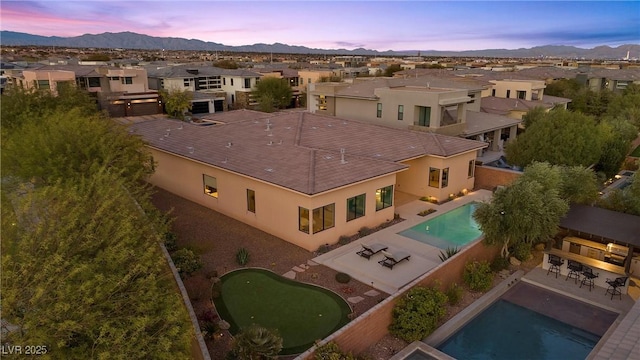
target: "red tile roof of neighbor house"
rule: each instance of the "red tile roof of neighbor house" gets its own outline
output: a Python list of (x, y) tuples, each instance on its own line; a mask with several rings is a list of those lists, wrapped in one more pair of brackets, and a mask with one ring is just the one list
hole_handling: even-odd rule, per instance
[(408, 167), (400, 161), (428, 155), (447, 157), (484, 148), (486, 144), (481, 142), (437, 134), (389, 128), (356, 121), (302, 112), (281, 112), (270, 114), (247, 110), (239, 110), (210, 115), (206, 118), (222, 123), (209, 126), (200, 126), (163, 117), (148, 118), (130, 125), (131, 132), (140, 135), (152, 147), (303, 193), (312, 195), (358, 182), (401, 171)]

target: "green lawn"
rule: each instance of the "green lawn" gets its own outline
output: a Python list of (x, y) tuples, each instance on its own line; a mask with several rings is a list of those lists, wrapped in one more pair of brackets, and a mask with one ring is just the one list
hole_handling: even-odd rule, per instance
[(631, 152), (630, 156), (635, 157), (640, 157), (640, 145), (638, 146)]
[(283, 339), (283, 350), (280, 354), (292, 354), (301, 353), (313, 345), (315, 341), (324, 338), (344, 325), (348, 322), (348, 315), (351, 311), (349, 305), (338, 295), (326, 289), (288, 279), (267, 270), (259, 269), (242, 269), (225, 274), (222, 278), (222, 297), (213, 300), (220, 316), (231, 324), (231, 333), (235, 334), (242, 328), (255, 323), (264, 327), (278, 330)]

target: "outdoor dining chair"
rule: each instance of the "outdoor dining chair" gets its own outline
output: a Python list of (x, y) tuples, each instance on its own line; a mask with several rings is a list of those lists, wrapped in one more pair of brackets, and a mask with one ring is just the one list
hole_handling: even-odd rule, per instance
[(607, 279), (606, 282), (609, 286), (605, 293), (606, 296), (609, 293), (611, 293), (611, 301), (615, 295), (619, 295), (619, 296), (621, 300), (621, 295), (622, 293), (620, 288), (624, 287), (625, 286), (628, 279), (628, 277), (618, 277), (618, 278), (611, 280), (613, 279)]

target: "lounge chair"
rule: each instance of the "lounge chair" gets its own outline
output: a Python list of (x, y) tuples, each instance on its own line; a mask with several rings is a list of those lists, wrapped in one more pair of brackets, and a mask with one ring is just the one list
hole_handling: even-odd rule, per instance
[(397, 264), (405, 260), (409, 261), (411, 255), (404, 251), (398, 251), (391, 253), (385, 251), (381, 251), (386, 258), (377, 262), (382, 265), (391, 269)]
[(389, 249), (386, 245), (378, 243), (373, 243), (375, 244), (361, 244), (362, 248), (362, 250), (358, 251), (357, 254), (369, 260), (370, 257), (380, 252)]

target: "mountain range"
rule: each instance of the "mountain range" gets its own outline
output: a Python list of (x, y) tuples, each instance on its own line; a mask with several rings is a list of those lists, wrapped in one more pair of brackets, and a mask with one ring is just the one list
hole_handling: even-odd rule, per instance
[(417, 50), (395, 51), (381, 51), (359, 48), (351, 50), (345, 49), (322, 49), (276, 43), (272, 44), (257, 43), (252, 45), (230, 46), (214, 42), (207, 42), (200, 40), (169, 37), (156, 37), (130, 32), (91, 34), (86, 34), (74, 37), (50, 37), (10, 31), (0, 31), (0, 46), (25, 46), (29, 45), (70, 47), (79, 48), (112, 48), (154, 50), (185, 50), (208, 51), (248, 52), (271, 53), (353, 55), (384, 56), (408, 56), (415, 55), (439, 57), (469, 57), (532, 58), (544, 57), (598, 59), (624, 59), (629, 51), (631, 58), (640, 58), (640, 44), (621, 45), (617, 47), (601, 46), (590, 49), (579, 48), (574, 46), (552, 45), (515, 49), (496, 49), (456, 51)]

